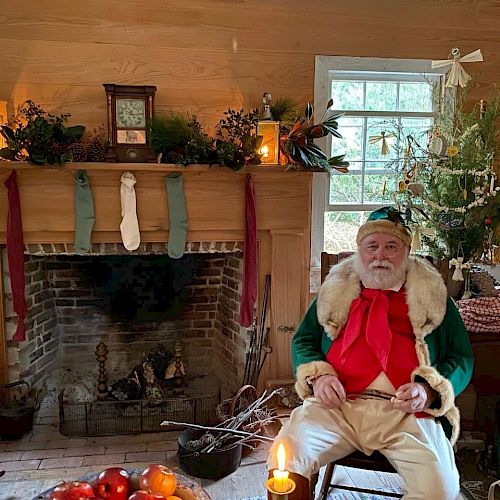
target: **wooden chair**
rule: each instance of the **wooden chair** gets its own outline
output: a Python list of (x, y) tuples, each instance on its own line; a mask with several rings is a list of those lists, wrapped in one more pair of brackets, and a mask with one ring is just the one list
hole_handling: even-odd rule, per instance
[[(328, 464), (326, 468), (318, 498), (320, 500), (326, 500), (330, 489), (334, 487), (340, 489), (357, 492), (373, 494), (377, 494), (383, 496), (398, 498), (402, 498), (402, 494), (369, 489), (358, 488), (353, 486), (349, 486), (339, 485), (332, 483), (335, 467), (339, 465), (345, 467), (381, 472), (397, 473), (396, 471), (386, 458), (379, 452), (374, 452), (370, 457), (359, 451), (356, 451), (345, 457)], [(321, 279), (323, 281), (332, 266), (348, 255), (339, 255), (322, 252), (321, 257)]]

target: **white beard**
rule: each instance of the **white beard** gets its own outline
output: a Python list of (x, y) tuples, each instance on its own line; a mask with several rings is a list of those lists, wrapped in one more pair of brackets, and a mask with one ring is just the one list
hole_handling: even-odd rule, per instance
[[(378, 261), (378, 260), (371, 262), (367, 267), (362, 261), (359, 253), (357, 253), (354, 260), (353, 267), (358, 274), (363, 284), (366, 288), (379, 289), (389, 289), (403, 284), (406, 278), (406, 275), (408, 260), (406, 259), (397, 267), (387, 260)], [(383, 266), (383, 269), (378, 268)]]

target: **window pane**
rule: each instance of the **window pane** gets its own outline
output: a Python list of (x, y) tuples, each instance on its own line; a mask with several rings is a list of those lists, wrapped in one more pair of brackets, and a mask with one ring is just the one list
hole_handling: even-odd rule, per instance
[(396, 180), (394, 174), (389, 171), (383, 171), (384, 165), (379, 163), (378, 168), (383, 170), (378, 173), (371, 173), (367, 169), (364, 180), (364, 203), (370, 204), (381, 203), (392, 203), (391, 193), (395, 191), (396, 185)]
[(418, 111), (423, 112), (432, 112), (432, 87), (427, 83), (410, 83), (402, 82), (400, 85), (400, 90), (399, 111), (409, 111), (414, 112)]
[(331, 96), (333, 100), (332, 109), (341, 110), (363, 109), (363, 83), (354, 81), (332, 81)]
[(359, 118), (350, 118), (342, 117), (338, 120), (339, 126), (339, 132), (343, 138), (332, 140), (332, 155), (345, 154), (349, 161), (358, 161), (362, 159), (362, 131), (363, 119)]
[(367, 219), (370, 212), (337, 212), (325, 212), (324, 221), (324, 251), (331, 253), (338, 253), (344, 251), (354, 251), (357, 249), (356, 240), (356, 235), (359, 228)]
[[(367, 125), (366, 150), (366, 160), (390, 160), (396, 158), (396, 152), (394, 147), (396, 139), (395, 134), (390, 131), (394, 129), (394, 126), (386, 120), (379, 118), (367, 118)], [(385, 139), (388, 149), (388, 153), (385, 155), (382, 154), (382, 131), (385, 135)], [(373, 139), (373, 143), (369, 142)]]
[(427, 143), (428, 132), (432, 125), (432, 119), (428, 118), (424, 119), (418, 119), (402, 119), (401, 122), (403, 130), (404, 136), (412, 135), (414, 139), (418, 142), (421, 147), (425, 147)]
[[(361, 165), (359, 164), (353, 169), (352, 163), (350, 169), (350, 174), (332, 174), (330, 182), (330, 204), (343, 204), (360, 203), (362, 202), (361, 193), (361, 182), (362, 178), (360, 172)], [(352, 172), (357, 170), (358, 175)]]
[(366, 110), (373, 111), (392, 111), (397, 110), (397, 93), (398, 87), (397, 83), (391, 82), (366, 82)]

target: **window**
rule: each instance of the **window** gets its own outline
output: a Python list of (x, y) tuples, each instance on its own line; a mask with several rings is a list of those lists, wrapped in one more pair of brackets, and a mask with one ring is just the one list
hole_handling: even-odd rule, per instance
[[(396, 189), (398, 180), (394, 170), (395, 150), (398, 146), (396, 133), (391, 137), (391, 131), (399, 130), (401, 137), (411, 134), (418, 141), (427, 142), (427, 133), (433, 122), (433, 92), (441, 82), (441, 74), (431, 69), (431, 61), (317, 56), (315, 72), (315, 120), (319, 120), (330, 98), (334, 101), (330, 111), (344, 114), (339, 120), (339, 131), (344, 139), (325, 138), (320, 146), (332, 156), (343, 154), (350, 165), (348, 174), (335, 173), (329, 178), (317, 178), (313, 183), (312, 269), (316, 267), (321, 251), (336, 252), (355, 250), (355, 237), (359, 226), (365, 221), (368, 214), (375, 209), (392, 203), (391, 193)], [(389, 148), (386, 155), (382, 154), (382, 134)]]

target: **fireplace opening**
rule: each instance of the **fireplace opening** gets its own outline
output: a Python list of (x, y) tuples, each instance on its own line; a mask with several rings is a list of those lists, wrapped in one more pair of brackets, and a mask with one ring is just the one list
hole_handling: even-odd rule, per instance
[[(25, 254), (26, 295), (29, 311), (26, 321), (27, 342), (8, 341), (10, 380), (24, 379), (42, 391), (43, 404), (56, 406), (61, 389), (66, 388), (68, 394), (86, 394), (86, 399), (95, 399), (99, 366), (94, 352), (101, 341), (108, 349), (106, 368), (108, 386), (125, 377), (151, 353), (157, 351), (174, 352), (176, 343), (182, 344), (182, 359), (188, 385), (200, 387), (208, 392), (207, 380), (217, 380), (221, 388), (221, 398), (227, 398), (241, 386), (250, 331), (238, 324), (242, 285), (243, 252), (238, 249), (230, 252), (191, 253), (176, 262), (165, 255), (70, 255), (59, 253), (39, 255)], [(8, 274), (4, 271), (7, 334), (11, 339), (17, 319), (12, 309), (12, 299)]]
[(132, 259), (128, 256), (101, 256), (93, 258), (90, 264), (79, 270), (80, 273), (87, 274), (95, 291), (96, 299), (102, 299), (102, 307), (115, 322), (125, 321), (140, 322), (173, 320), (182, 316), (184, 307), (188, 301), (190, 292), (189, 288), (202, 266), (202, 261), (193, 254), (188, 254), (179, 259), (174, 261), (165, 255), (136, 256)]

